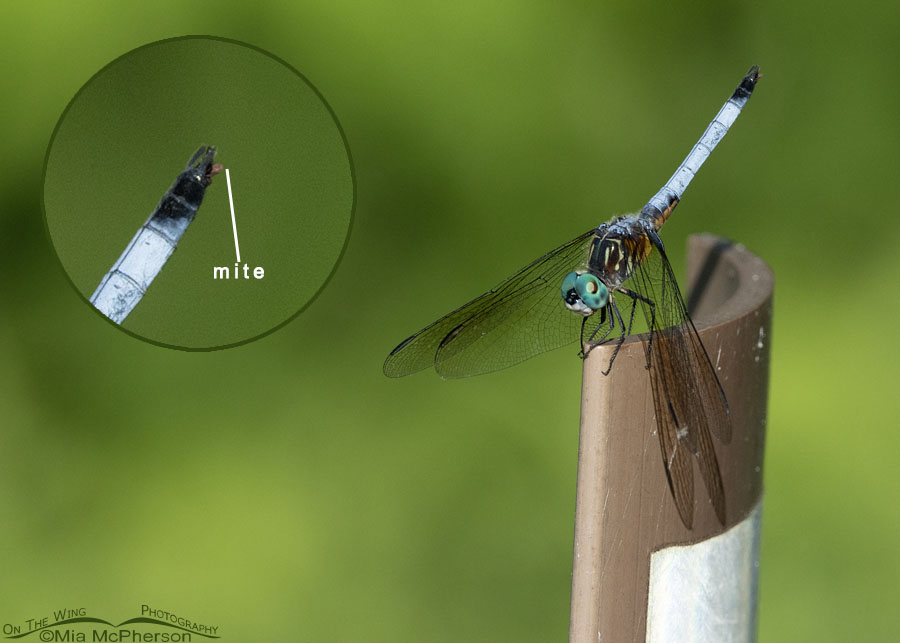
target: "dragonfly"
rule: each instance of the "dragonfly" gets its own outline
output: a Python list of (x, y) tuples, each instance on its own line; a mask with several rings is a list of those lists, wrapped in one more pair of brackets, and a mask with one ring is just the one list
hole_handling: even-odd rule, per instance
[(213, 177), (223, 169), (222, 165), (213, 162), (216, 152), (215, 146), (201, 146), (191, 157), (186, 167), (178, 176), (145, 223), (137, 232), (113, 266), (104, 276), (89, 300), (101, 313), (117, 324), (121, 324), (142, 299), (147, 289), (176, 248), (178, 243), (195, 216), (202, 202), (205, 192)]
[(388, 377), (402, 377), (432, 366), (442, 378), (459, 378), (492, 372), (579, 340), (582, 360), (596, 347), (611, 342), (615, 345), (603, 375), (608, 375), (625, 338), (632, 334), (636, 308), (640, 308), (648, 331), (645, 349), (653, 394), (657, 431), (669, 489), (683, 524), (692, 529), (694, 500), (692, 456), (696, 461), (719, 523), (726, 523), (725, 493), (711, 435), (726, 445), (731, 439), (731, 417), (725, 394), (690, 316), (659, 233), (702, 164), (736, 121), (761, 76), (758, 66), (752, 66), (670, 179), (637, 214), (615, 217), (543, 255), (485, 293), (444, 316), (400, 343), (388, 356), (382, 368)]

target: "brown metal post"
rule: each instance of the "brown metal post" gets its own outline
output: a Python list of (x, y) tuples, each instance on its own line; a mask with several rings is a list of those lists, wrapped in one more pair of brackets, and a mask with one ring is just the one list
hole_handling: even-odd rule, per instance
[[(584, 363), (576, 509), (570, 630), (569, 643), (647, 641), (647, 619), (651, 553), (673, 545), (699, 543), (749, 521), (752, 511), (757, 531), (761, 494), (774, 276), (764, 262), (743, 248), (709, 235), (693, 235), (689, 241), (688, 278), (692, 316), (730, 404), (733, 432), (730, 445), (715, 444), (726, 495), (727, 519), (724, 529), (718, 522), (695, 465), (695, 502), (693, 530), (686, 529), (679, 517), (668, 488), (658, 441), (651, 387), (643, 345), (646, 335), (626, 339), (609, 376), (601, 375), (609, 360), (612, 346), (598, 347)], [(737, 627), (746, 630), (732, 640), (752, 640), (755, 629), (755, 570), (750, 581), (726, 569), (717, 571), (727, 592), (729, 583), (753, 583), (745, 592), (753, 603)]]

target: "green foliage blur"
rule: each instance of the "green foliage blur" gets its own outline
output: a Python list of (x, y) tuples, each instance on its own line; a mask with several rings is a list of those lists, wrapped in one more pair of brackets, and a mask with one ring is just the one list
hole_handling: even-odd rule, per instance
[[(4, 4), (1, 31), (0, 261), (4, 272), (0, 308), (0, 623), (17, 622), (64, 607), (83, 607), (100, 618), (131, 619), (143, 603), (220, 626), (223, 641), (563, 641), (568, 625), (580, 380), (574, 349), (563, 349), (498, 374), (449, 383), (428, 372), (397, 382), (381, 375), (383, 357), (403, 338), (556, 245), (612, 216), (638, 209), (668, 177), (751, 63), (765, 74), (737, 125), (703, 168), (663, 233), (672, 258), (681, 263), (686, 235), (705, 230), (737, 240), (765, 259), (776, 274), (759, 623), (761, 641), (884, 641), (900, 630), (900, 498), (898, 411), (898, 217), (895, 212), (900, 116), (900, 10), (895, 3), (776, 2), (748, 3), (353, 2), (79, 3), (48, 1)], [(343, 261), (323, 294), (290, 325), (250, 345), (212, 353), (186, 353), (145, 344), (106, 324), (72, 290), (45, 235), (40, 198), (44, 155), (57, 119), (78, 89), (107, 62), (147, 42), (188, 34), (210, 34), (253, 43), (295, 66), (322, 92), (341, 121), (353, 154), (357, 185), (355, 220)], [(203, 75), (203, 61), (187, 61), (184, 73)]]

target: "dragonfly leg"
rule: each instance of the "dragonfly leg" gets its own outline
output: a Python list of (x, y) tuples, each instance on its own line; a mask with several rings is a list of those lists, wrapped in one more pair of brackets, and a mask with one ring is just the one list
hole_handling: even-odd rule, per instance
[[(588, 339), (588, 341), (599, 344), (605, 341), (615, 328), (614, 319), (612, 315), (609, 315), (609, 323), (608, 328), (599, 339), (594, 340), (596, 336), (603, 324), (603, 320), (601, 317), (601, 322), (597, 326)], [(605, 307), (601, 314), (604, 316), (608, 313)]]
[(585, 351), (585, 346), (584, 331), (587, 317), (583, 317), (580, 334), (580, 344), (581, 348), (577, 356), (583, 360), (587, 357), (587, 353)]
[(611, 371), (613, 363), (627, 335), (630, 334), (631, 326), (631, 322), (633, 321), (635, 304), (632, 300), (632, 311), (628, 327), (625, 326), (617, 305), (616, 306), (614, 300), (611, 299), (609, 305), (612, 307), (615, 317), (618, 318), (621, 329), (621, 333), (619, 337), (614, 350), (611, 356), (607, 369), (601, 373), (605, 376), (608, 375)]
[(630, 333), (637, 301), (639, 300), (648, 306), (650, 310), (649, 331), (649, 338), (647, 346), (647, 369), (650, 368), (651, 351), (655, 329), (655, 313), (656, 305), (654, 301), (644, 296), (639, 293), (626, 288), (619, 288), (617, 292), (621, 292), (631, 298), (632, 302), (632, 306), (631, 317), (629, 322), (628, 331)]
[[(581, 343), (582, 349), (579, 353), (579, 357), (585, 359), (590, 352), (597, 346), (603, 343), (613, 331), (615, 327), (613, 315), (609, 315), (609, 321), (608, 328), (599, 339), (595, 339), (597, 334), (603, 326), (609, 305), (601, 310), (601, 321), (585, 342), (584, 335), (584, 331), (587, 321), (591, 317), (586, 317), (582, 320), (581, 335)], [(585, 350), (585, 345), (589, 342), (595, 342), (593, 345)]]

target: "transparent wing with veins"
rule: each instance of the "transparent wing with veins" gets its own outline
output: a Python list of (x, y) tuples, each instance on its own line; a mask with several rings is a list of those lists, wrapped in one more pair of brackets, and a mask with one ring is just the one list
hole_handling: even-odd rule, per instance
[(681, 518), (689, 529), (692, 525), (694, 501), (692, 455), (697, 460), (704, 483), (719, 521), (725, 524), (725, 498), (722, 480), (711, 435), (727, 445), (731, 438), (731, 424), (728, 404), (711, 362), (689, 315), (661, 242), (656, 236), (653, 251), (638, 267), (629, 282), (629, 286), (654, 303), (640, 301), (648, 326), (652, 325), (652, 338), (647, 348), (659, 439), (669, 485)]
[(405, 376), (433, 365), (443, 378), (459, 378), (496, 371), (516, 364), (536, 355), (573, 342), (580, 337), (583, 318), (566, 309), (561, 298), (562, 279), (567, 273), (584, 265), (589, 246), (595, 230), (591, 229), (534, 261), (487, 292), (436, 321), (404, 341), (391, 352), (384, 364), (384, 374), (393, 377)]

